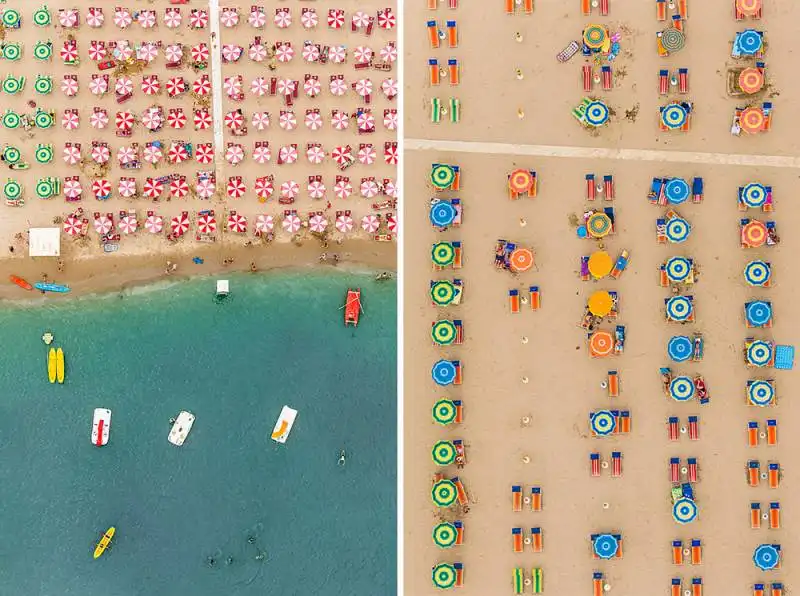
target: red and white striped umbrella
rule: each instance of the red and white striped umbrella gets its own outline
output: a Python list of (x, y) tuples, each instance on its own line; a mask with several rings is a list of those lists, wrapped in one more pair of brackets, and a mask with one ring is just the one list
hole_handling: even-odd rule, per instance
[(387, 227), (390, 233), (396, 233), (398, 228), (398, 224), (396, 216), (392, 214), (387, 214), (386, 219)]
[(87, 52), (90, 59), (94, 61), (101, 61), (105, 59), (108, 54), (107, 49), (104, 42), (96, 40), (91, 40)]
[(384, 194), (390, 197), (395, 199), (399, 197), (399, 189), (396, 183), (391, 179), (384, 179)]
[(144, 94), (152, 96), (153, 95), (157, 95), (161, 90), (161, 84), (158, 75), (152, 74), (154, 75), (145, 75), (142, 80), (141, 85), (141, 89)]
[(271, 158), (271, 151), (268, 145), (260, 144), (254, 148), (253, 157), (254, 161), (259, 164), (263, 164), (269, 162)]
[(342, 233), (347, 233), (353, 230), (354, 222), (351, 216), (343, 214), (337, 216), (335, 223), (335, 226), (338, 231)]
[(88, 26), (93, 28), (97, 28), (101, 27), (104, 23), (104, 13), (102, 7), (89, 7), (86, 18), (86, 22)]
[(260, 233), (267, 233), (271, 232), (274, 228), (274, 220), (272, 215), (264, 214), (259, 214), (256, 219), (255, 226), (256, 231)]
[(89, 90), (93, 95), (100, 96), (108, 92), (108, 79), (106, 75), (99, 75), (92, 78), (89, 83)]
[(375, 121), (374, 117), (369, 111), (363, 111), (358, 114), (357, 119), (357, 124), (359, 131), (368, 132), (374, 129), (375, 125)]
[(291, 61), (295, 55), (295, 51), (291, 45), (287, 42), (277, 45), (276, 52), (276, 57), (279, 62), (283, 63), (287, 63)]
[(323, 121), (321, 116), (318, 111), (307, 111), (305, 118), (305, 124), (308, 129), (315, 131), (321, 129), (323, 125)]
[(279, 151), (279, 163), (292, 164), (296, 162), (298, 158), (298, 152), (296, 147), (290, 145), (281, 147)]
[(150, 131), (158, 131), (163, 125), (164, 121), (163, 114), (160, 108), (151, 107), (146, 109), (141, 116), (142, 125)]
[(271, 178), (267, 176), (263, 176), (256, 179), (254, 189), (257, 196), (262, 202), (268, 200), (272, 195), (274, 191), (273, 183)]
[(65, 96), (69, 97), (73, 97), (78, 94), (79, 88), (79, 84), (76, 75), (64, 75), (61, 84), (61, 90)]
[(182, 15), (179, 8), (167, 8), (165, 12), (164, 23), (168, 28), (173, 29), (180, 27), (182, 20)]
[(328, 220), (323, 216), (318, 214), (314, 214), (309, 220), (309, 228), (312, 232), (319, 233), (324, 233), (326, 229), (329, 224)]
[(364, 98), (368, 97), (372, 94), (373, 90), (373, 82), (369, 79), (360, 79), (354, 84), (354, 88), (358, 95)]
[(224, 61), (229, 62), (234, 62), (238, 61), (241, 57), (244, 49), (240, 46), (235, 44), (224, 44), (221, 49), (221, 54)]
[(281, 78), (276, 82), (276, 94), (283, 96), (293, 94), (296, 84), (294, 80)]
[(78, 26), (79, 22), (79, 13), (77, 9), (59, 9), (59, 22), (62, 27), (67, 28), (74, 28)]
[(386, 128), (391, 131), (397, 130), (398, 125), (399, 121), (397, 110), (385, 110), (383, 123)]
[(345, 62), (346, 58), (346, 46), (340, 45), (334, 45), (330, 46), (328, 56), (330, 62), (336, 64), (340, 64)]
[(170, 222), (170, 226), (172, 233), (176, 236), (180, 237), (188, 231), (190, 226), (190, 222), (187, 214), (182, 213), (181, 215), (175, 216), (171, 218)]
[(382, 48), (379, 53), (382, 60), (388, 63), (392, 63), (396, 61), (398, 57), (398, 51), (395, 43), (390, 41), (387, 45)]
[(253, 6), (255, 7), (251, 7), (251, 11), (248, 18), (248, 22), (250, 26), (257, 29), (262, 28), (266, 25), (267, 19), (266, 15), (262, 7)]
[(241, 198), (246, 192), (246, 188), (242, 178), (238, 176), (229, 177), (227, 183), (226, 190), (228, 197), (233, 198)]
[(345, 130), (348, 128), (350, 119), (348, 114), (342, 111), (336, 110), (333, 114), (331, 119), (331, 123), (333, 127), (337, 130)]
[(312, 63), (316, 62), (320, 59), (321, 53), (319, 48), (316, 44), (308, 43), (304, 45), (301, 55), (306, 62)]
[(91, 127), (98, 130), (102, 130), (106, 128), (109, 122), (109, 118), (107, 113), (105, 109), (95, 108), (89, 117), (89, 122)]
[(119, 179), (118, 186), (118, 194), (125, 198), (129, 198), (135, 195), (137, 191), (135, 178), (129, 177), (125, 177)]
[(326, 188), (323, 182), (318, 180), (313, 180), (308, 183), (307, 188), (308, 193), (311, 199), (320, 199), (324, 197), (326, 190)]
[(307, 79), (304, 83), (304, 91), (308, 97), (316, 97), (321, 91), (321, 85), (317, 77), (313, 77)]
[(398, 95), (399, 89), (398, 83), (392, 78), (386, 78), (381, 84), (381, 90), (389, 100), (394, 99)]
[(236, 165), (240, 163), (244, 160), (245, 156), (244, 150), (241, 144), (236, 143), (234, 144), (229, 144), (226, 150), (225, 158), (228, 163), (232, 165)]
[(361, 221), (361, 226), (366, 232), (371, 233), (375, 233), (378, 229), (380, 225), (380, 220), (376, 215), (372, 214), (368, 214), (363, 217)]
[(243, 114), (241, 110), (232, 110), (225, 115), (224, 122), (227, 127), (231, 130), (236, 130), (241, 129), (244, 124), (244, 119)]
[(106, 215), (100, 215), (95, 218), (94, 223), (94, 227), (98, 234), (105, 235), (111, 232), (113, 228), (113, 221)]
[(179, 76), (177, 77), (172, 77), (166, 81), (166, 89), (170, 97), (175, 97), (184, 93), (187, 91), (187, 85), (185, 79)]
[(193, 116), (193, 121), (195, 130), (204, 130), (209, 129), (212, 125), (212, 117), (208, 109), (205, 108), (195, 109)]
[(329, 9), (327, 20), (328, 26), (333, 29), (341, 29), (344, 25), (345, 19), (345, 15), (343, 10), (339, 9)]
[(292, 234), (296, 233), (300, 230), (302, 223), (299, 217), (295, 214), (290, 214), (285, 216), (282, 222), (282, 226), (284, 230)]
[(68, 40), (64, 42), (64, 43), (60, 51), (60, 57), (64, 63), (73, 63), (77, 61), (79, 55), (77, 45), (77, 43), (73, 41)]
[(79, 128), (80, 123), (80, 119), (79, 115), (77, 111), (67, 110), (62, 115), (62, 127), (66, 130), (74, 130)]
[(195, 188), (196, 192), (199, 197), (203, 199), (207, 199), (211, 197), (215, 193), (216, 189), (215, 180), (211, 177), (203, 177), (198, 179)]
[(207, 74), (203, 74), (194, 81), (192, 85), (192, 92), (200, 96), (206, 96), (210, 94), (211, 90), (211, 84), (210, 79)]
[(122, 61), (126, 61), (133, 58), (134, 53), (134, 49), (130, 46), (130, 42), (127, 40), (118, 40), (117, 45), (113, 52), (113, 56), (117, 59)]
[(331, 153), (331, 158), (335, 161), (337, 165), (342, 166), (350, 162), (352, 162), (353, 158), (351, 148), (348, 146), (336, 146)]
[(362, 11), (358, 11), (352, 15), (352, 23), (355, 27), (360, 28), (369, 26), (370, 19), (369, 15)]
[(67, 234), (72, 236), (76, 236), (80, 234), (83, 226), (81, 220), (74, 215), (69, 215), (65, 220), (63, 224), (63, 229)]
[(251, 93), (259, 97), (263, 97), (269, 93), (269, 83), (266, 78), (260, 77), (254, 78), (251, 83), (250, 88)]
[(247, 229), (247, 220), (245, 216), (235, 213), (231, 213), (228, 218), (227, 223), (228, 231), (235, 233), (246, 233)]
[(259, 42), (257, 43), (255, 42), (250, 45), (248, 53), (249, 58), (253, 61), (258, 62), (262, 62), (266, 59), (268, 54), (266, 46)]
[(360, 193), (362, 197), (369, 198), (373, 198), (379, 194), (379, 188), (377, 184), (374, 179), (366, 178), (362, 178), (360, 189)]
[(364, 165), (372, 165), (376, 160), (377, 154), (372, 144), (367, 144), (361, 147), (360, 147), (357, 158), (360, 163)]
[(151, 42), (146, 42), (136, 48), (136, 55), (137, 59), (144, 61), (148, 63), (153, 62), (158, 56), (158, 46)]
[(301, 22), (304, 28), (311, 29), (317, 26), (319, 21), (318, 16), (315, 9), (311, 8), (310, 9), (304, 10), (301, 15)]
[(308, 161), (312, 164), (317, 165), (323, 163), (325, 157), (325, 153), (321, 146), (315, 145), (311, 145), (307, 148), (306, 155)]
[(194, 62), (204, 62), (208, 61), (210, 55), (208, 45), (205, 43), (200, 43), (195, 45), (191, 47), (190, 53), (191, 57)]
[(69, 165), (76, 165), (80, 161), (81, 157), (81, 153), (79, 148), (75, 144), (70, 146), (65, 146), (62, 155), (65, 162)]
[(213, 233), (217, 230), (217, 225), (216, 218), (209, 213), (202, 213), (198, 218), (196, 222), (197, 226), (198, 232), (202, 234), (208, 234)]
[(159, 198), (163, 192), (164, 188), (163, 181), (157, 178), (147, 177), (143, 185), (143, 195), (148, 198), (153, 199)]
[(125, 145), (118, 148), (117, 153), (117, 162), (123, 165), (131, 163), (136, 161), (137, 157), (137, 152), (134, 147)]
[(275, 25), (279, 28), (288, 28), (292, 22), (292, 18), (289, 9), (276, 9), (276, 13), (274, 19)]
[(269, 127), (270, 123), (270, 116), (268, 112), (254, 112), (252, 116), (251, 122), (254, 128), (259, 131), (262, 131)]
[(185, 176), (180, 176), (176, 178), (171, 180), (169, 188), (170, 193), (173, 198), (185, 198), (189, 193), (190, 189), (187, 181)]
[(144, 225), (148, 232), (156, 234), (161, 232), (163, 229), (163, 217), (159, 215), (155, 214), (150, 214), (147, 218)]
[(378, 12), (378, 26), (386, 30), (391, 30), (395, 28), (396, 24), (396, 18), (391, 8), (387, 8), (383, 10)]
[(110, 150), (106, 144), (97, 144), (92, 146), (90, 154), (91, 159), (96, 163), (100, 165), (107, 163), (110, 159)]
[(194, 9), (190, 12), (189, 23), (189, 27), (196, 29), (203, 29), (207, 27), (209, 21), (208, 12), (202, 9)]
[(106, 179), (97, 179), (92, 182), (91, 188), (92, 194), (98, 199), (102, 199), (106, 198), (110, 196), (112, 191), (112, 187), (110, 181)]
[(239, 22), (239, 16), (237, 8), (224, 8), (220, 15), (220, 21), (223, 26), (229, 28), (235, 27)]
[(81, 184), (78, 179), (71, 179), (65, 181), (63, 185), (63, 192), (65, 197), (69, 199), (76, 199), (82, 195), (83, 189)]
[(130, 130), (133, 126), (135, 119), (133, 113), (126, 111), (116, 113), (115, 121), (115, 125), (118, 130), (122, 131), (126, 130)]
[(385, 146), (384, 153), (384, 159), (386, 164), (394, 166), (398, 165), (399, 159), (399, 152), (396, 143), (392, 143)]
[(137, 21), (140, 26), (146, 29), (155, 27), (156, 23), (156, 16), (155, 11), (149, 10), (140, 10), (137, 16)]
[(136, 232), (138, 228), (138, 222), (135, 216), (129, 215), (124, 215), (118, 223), (118, 228), (122, 233), (127, 234), (131, 234)]
[(330, 93), (336, 96), (343, 96), (347, 91), (348, 86), (346, 82), (342, 79), (337, 77), (330, 80), (329, 87)]
[(343, 179), (337, 181), (334, 186), (334, 193), (338, 198), (342, 199), (346, 199), (352, 195), (353, 189), (351, 184), (348, 179)]
[(132, 24), (133, 20), (129, 10), (123, 7), (116, 7), (115, 10), (114, 22), (117, 27), (122, 29), (126, 28)]
[(373, 55), (373, 51), (370, 47), (366, 46), (357, 46), (353, 51), (353, 56), (357, 63), (366, 63), (371, 60)]
[(223, 86), (227, 96), (230, 98), (236, 98), (242, 93), (243, 83), (241, 76), (237, 75), (238, 76), (227, 77), (224, 79)]
[(214, 160), (214, 151), (212, 143), (203, 143), (196, 146), (195, 157), (197, 162), (201, 164), (211, 164)]
[(172, 141), (170, 144), (167, 155), (169, 162), (175, 164), (179, 164), (184, 162), (190, 158), (189, 152), (185, 144), (181, 142)]
[(299, 193), (300, 188), (297, 182), (293, 180), (289, 180), (289, 181), (282, 183), (280, 187), (280, 192), (282, 197), (288, 199), (292, 199), (296, 198)]
[(279, 124), (282, 129), (289, 131), (294, 130), (297, 126), (297, 119), (293, 111), (283, 111), (280, 115), (279, 120)]
[(167, 123), (170, 127), (174, 129), (179, 130), (184, 128), (187, 120), (184, 112), (182, 108), (175, 108), (170, 110), (167, 116)]

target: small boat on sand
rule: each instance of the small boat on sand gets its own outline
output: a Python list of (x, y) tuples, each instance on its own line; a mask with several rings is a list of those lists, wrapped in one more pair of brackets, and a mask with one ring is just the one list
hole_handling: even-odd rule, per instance
[(290, 407), (285, 405), (282, 410), (271, 435), (271, 438), (278, 443), (285, 443), (290, 433), (298, 412)]
[(15, 284), (21, 288), (29, 291), (33, 289), (33, 286), (23, 278), (13, 275), (12, 274), (9, 278), (11, 282)]
[(168, 436), (169, 442), (177, 446), (182, 446), (192, 428), (195, 418), (193, 414), (187, 411), (181, 411), (174, 423)]
[(360, 299), (361, 293), (360, 289), (349, 289), (347, 293), (346, 300), (344, 307), (344, 320), (345, 326), (354, 325), (352, 326), (357, 326), (359, 321), (360, 315), (363, 309)]
[(115, 527), (110, 527), (105, 533), (100, 540), (97, 545), (94, 551), (94, 559), (98, 558), (107, 550), (111, 543), (111, 541), (115, 534)]
[(96, 446), (103, 446), (108, 443), (110, 434), (111, 412), (109, 409), (101, 408), (96, 408), (94, 411), (91, 435), (92, 443)]
[(36, 282), (33, 287), (43, 292), (64, 293), (70, 292), (70, 288), (64, 285), (47, 282)]
[(47, 366), (48, 378), (49, 382), (52, 384), (56, 382), (57, 370), (57, 357), (55, 348), (51, 347), (48, 352)]

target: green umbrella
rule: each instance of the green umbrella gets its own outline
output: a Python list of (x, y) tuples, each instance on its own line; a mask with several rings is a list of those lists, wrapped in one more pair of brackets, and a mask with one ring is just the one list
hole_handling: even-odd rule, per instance
[(434, 342), (439, 345), (450, 345), (455, 341), (457, 334), (457, 329), (454, 323), (449, 320), (439, 320), (432, 327), (431, 335)]
[(44, 6), (37, 10), (33, 14), (33, 21), (35, 25), (45, 27), (43, 26), (48, 26), (51, 22), (51, 16), (49, 11), (46, 6)]
[(10, 146), (6, 146), (3, 150), (2, 156), (5, 162), (9, 164), (14, 164), (18, 162), (21, 158), (21, 154), (19, 150), (15, 147)]
[(432, 450), (432, 458), (435, 463), (440, 466), (446, 466), (455, 462), (456, 456), (457, 454), (455, 446), (451, 441), (438, 441), (434, 446)]
[(19, 198), (22, 192), (22, 189), (20, 185), (17, 181), (9, 179), (5, 184), (3, 188), (3, 192), (8, 199), (13, 200)]
[(432, 534), (434, 543), (441, 548), (451, 548), (456, 542), (458, 533), (456, 528), (452, 523), (444, 522), (435, 526)]
[(9, 110), (3, 115), (2, 122), (4, 127), (10, 129), (16, 129), (20, 124), (20, 118), (18, 114), (10, 110)]
[(7, 75), (2, 84), (2, 89), (6, 94), (13, 95), (23, 90), (25, 81), (25, 77), (14, 77), (11, 75)]
[(36, 80), (34, 84), (34, 90), (38, 93), (42, 95), (46, 95), (52, 93), (52, 78), (48, 76), (37, 75)]
[(8, 43), (3, 46), (2, 51), (2, 57), (10, 61), (15, 61), (19, 59), (21, 55), (21, 46), (17, 43)]
[(11, 9), (4, 9), (2, 13), (2, 25), (7, 28), (15, 28), (19, 26), (20, 22), (20, 15), (18, 11)]
[(50, 128), (53, 124), (53, 115), (50, 113), (42, 110), (38, 110), (35, 116), (34, 122), (37, 127), (42, 129), (46, 129)]
[(454, 301), (456, 294), (456, 288), (450, 281), (439, 281), (434, 283), (431, 289), (431, 296), (434, 303), (440, 306), (446, 306)]
[(453, 587), (456, 582), (456, 571), (453, 565), (446, 563), (440, 563), (433, 568), (432, 573), (432, 578), (434, 586), (440, 589), (448, 589)]
[(54, 191), (52, 183), (48, 179), (44, 178), (38, 180), (35, 189), (37, 196), (42, 199), (47, 199), (54, 195)]
[(35, 44), (33, 52), (34, 56), (37, 60), (44, 61), (49, 60), (52, 55), (52, 42), (39, 41)]
[(455, 179), (456, 175), (454, 168), (451, 166), (443, 164), (433, 164), (431, 172), (431, 181), (434, 186), (439, 189), (444, 189), (449, 187)]
[(450, 242), (440, 242), (433, 245), (431, 255), (433, 263), (438, 266), (443, 267), (451, 265), (455, 259), (455, 250), (453, 246)]
[(37, 145), (35, 153), (35, 158), (38, 163), (43, 164), (50, 163), (53, 158), (53, 145), (41, 145)]
[(432, 410), (432, 414), (434, 421), (440, 424), (445, 425), (452, 423), (455, 419), (457, 414), (456, 406), (451, 400), (445, 399), (441, 399), (435, 403)]
[(433, 487), (431, 493), (434, 504), (440, 507), (448, 507), (455, 503), (457, 496), (457, 489), (454, 483), (451, 480), (443, 479), (436, 482)]

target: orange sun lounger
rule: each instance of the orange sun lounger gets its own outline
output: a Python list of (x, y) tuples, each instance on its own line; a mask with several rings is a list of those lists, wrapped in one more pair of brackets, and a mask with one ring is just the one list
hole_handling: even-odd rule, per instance
[(769, 529), (780, 529), (780, 506), (779, 502), (771, 502), (769, 508)]
[(512, 501), (512, 511), (517, 512), (521, 512), (523, 503), (522, 490), (522, 485), (514, 485), (511, 487)]
[(608, 373), (607, 383), (608, 397), (619, 397), (619, 376), (618, 371), (614, 370), (610, 370)]
[(531, 510), (535, 512), (541, 511), (543, 506), (542, 499), (542, 492), (540, 487), (531, 487)]
[(773, 489), (778, 487), (780, 483), (781, 475), (780, 465), (777, 463), (768, 463), (768, 484), (769, 488)]
[(604, 596), (604, 587), (603, 574), (600, 572), (593, 572), (593, 596)]
[(760, 477), (760, 465), (759, 461), (755, 460), (749, 460), (747, 466), (747, 471), (748, 485), (751, 487), (756, 487), (759, 485)]
[(767, 444), (771, 446), (777, 445), (777, 419), (767, 419)]
[(756, 502), (751, 502), (750, 509), (750, 517), (751, 529), (760, 529), (761, 525), (761, 507), (760, 503)]
[(455, 521), (454, 524), (457, 532), (456, 537), (455, 545), (458, 546), (463, 544), (464, 536), (464, 531), (463, 522), (459, 521)]
[(696, 577), (692, 579), (691, 588), (691, 592), (692, 596), (702, 596), (703, 590), (702, 578)]
[(757, 447), (759, 442), (759, 430), (757, 421), (749, 421), (748, 424), (748, 429), (747, 433), (748, 439), (748, 447)]
[(674, 565), (683, 565), (683, 544), (681, 540), (674, 540), (672, 543), (672, 561)]
[(682, 582), (681, 578), (672, 578), (671, 583), (671, 593), (670, 591), (671, 596), (682, 596)]
[(456, 417), (453, 423), (459, 424), (463, 422), (463, 406), (461, 400), (454, 400), (453, 404), (454, 403), (456, 407)]
[(539, 527), (532, 527), (531, 530), (531, 543), (533, 552), (538, 553), (543, 552), (543, 538), (542, 529)]
[(539, 286), (530, 286), (529, 290), (530, 296), (530, 302), (531, 310), (535, 311), (539, 310), (540, 306), (540, 295)]
[(464, 573), (463, 564), (459, 562), (453, 564), (456, 571), (456, 580), (455, 587), (464, 587)]
[(452, 481), (456, 487), (457, 491), (458, 500), (460, 505), (465, 506), (468, 504), (468, 498), (464, 487), (462, 481), (457, 477), (453, 477)]
[(457, 386), (463, 384), (463, 367), (460, 361), (453, 361), (456, 371), (456, 375), (453, 384)]
[(517, 527), (511, 529), (512, 537), (512, 548), (515, 553), (522, 553), (524, 548), (524, 544), (522, 532), (522, 528)]
[(702, 564), (702, 545), (700, 539), (692, 539), (690, 552), (691, 556), (690, 560), (692, 565), (698, 565)]
[(510, 308), (512, 313), (516, 314), (520, 312), (520, 303), (519, 290), (513, 289), (508, 292)]

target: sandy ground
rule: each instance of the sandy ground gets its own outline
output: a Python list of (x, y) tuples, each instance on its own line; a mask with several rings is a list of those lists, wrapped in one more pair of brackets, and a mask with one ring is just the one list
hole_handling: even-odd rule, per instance
[[(300, 11), (308, 2), (282, 2), (281, 7), (290, 8), (293, 20), (290, 28), (278, 29), (273, 20), (276, 6), (266, 6), (267, 26), (257, 31), (246, 22), (253, 1), (224, 2), (221, 7), (239, 7), (240, 23), (234, 28), (221, 27), (221, 43), (237, 43), (245, 48), (239, 63), (223, 64), (221, 78), (239, 74), (244, 77), (245, 100), (235, 103), (224, 96), (223, 113), (241, 106), (248, 124), (254, 111), (269, 111), (272, 123), (264, 132), (250, 127), (247, 136), (233, 137), (227, 129), (215, 164), (202, 165), (192, 160), (179, 164), (142, 164), (142, 169), (123, 171), (116, 162), (116, 150), (126, 144), (180, 139), (194, 143), (214, 143), (213, 129), (196, 131), (192, 123), (193, 108), (215, 108), (209, 98), (199, 99), (188, 93), (178, 98), (168, 98), (163, 87), (170, 76), (184, 76), (190, 83), (204, 73), (212, 76), (211, 59), (208, 68), (200, 72), (187, 65), (180, 69), (166, 69), (163, 52), (139, 74), (132, 75), (135, 89), (132, 98), (120, 106), (114, 98), (115, 71), (108, 69), (110, 92), (101, 98), (89, 92), (91, 74), (101, 74), (88, 54), (90, 40), (130, 40), (131, 46), (147, 40), (184, 43), (186, 56), (190, 47), (203, 41), (211, 46), (210, 29), (192, 30), (188, 26), (190, 8), (209, 8), (207, 3), (192, 3), (180, 7), (184, 21), (178, 29), (168, 29), (163, 22), (167, 0), (127, 3), (130, 10), (152, 9), (157, 12), (158, 26), (148, 30), (135, 23), (123, 31), (113, 24), (114, 7), (105, 7), (106, 23), (96, 30), (85, 25), (86, 9), (95, 4), (87, 0), (69, 5), (81, 9), (81, 28), (68, 31), (58, 25), (57, 6), (52, 6), (53, 27), (35, 28), (30, 17), (36, 6), (22, 8), (23, 28), (6, 31), (6, 41), (24, 43), (23, 59), (18, 62), (2, 61), (2, 74), (27, 75), (25, 92), (12, 96), (3, 95), (3, 105), (20, 113), (32, 113), (28, 100), (57, 113), (53, 129), (4, 132), (4, 143), (19, 148), (31, 169), (7, 173), (23, 185), (26, 205), (17, 208), (7, 207), (0, 224), (0, 243), (4, 243), (2, 269), (21, 275), (55, 270), (55, 265), (23, 261), (25, 229), (52, 225), (81, 205), (91, 222), (87, 240), (62, 235), (62, 252), (66, 270), (58, 279), (89, 290), (162, 275), (166, 258), (179, 262), (189, 255), (242, 255), (233, 265), (244, 268), (252, 261), (268, 266), (314, 263), (322, 249), (304, 226), (295, 238), (279, 228), (283, 209), (294, 209), (305, 222), (312, 211), (323, 211), (330, 224), (328, 229), (332, 250), (348, 254), (348, 260), (393, 268), (392, 249), (373, 246), (372, 235), (360, 230), (361, 216), (375, 212), (371, 205), (388, 197), (363, 198), (358, 190), (363, 177), (395, 181), (395, 167), (384, 161), (384, 143), (393, 142), (395, 133), (383, 125), (383, 110), (397, 107), (380, 90), (381, 81), (398, 75), (371, 69), (355, 71), (351, 51), (358, 45), (370, 46), (376, 53), (393, 39), (394, 32), (375, 27), (372, 36), (350, 30), (350, 16), (359, 8), (373, 16), (390, 3), (343, 2), (339, 5), (346, 11), (346, 27), (337, 31), (327, 29), (327, 7), (316, 6), (320, 25), (308, 31), (300, 23)], [(183, 174), (193, 189), (197, 170), (216, 171), (218, 194), (209, 201), (193, 196), (169, 200), (167, 190), (157, 203), (143, 198), (123, 199), (115, 192), (119, 176), (135, 176), (140, 192), (146, 176)], [(250, 82), (258, 76), (302, 79), (305, 72), (319, 74), (323, 92), (313, 100), (301, 94), (295, 105), (299, 126), (291, 132), (277, 126), (284, 99), (277, 96), (257, 97), (250, 92)], [(328, 91), (328, 77), (341, 73), (349, 84), (362, 77), (371, 78), (376, 88), (371, 106), (376, 117), (376, 132), (359, 136), (353, 121), (345, 132), (332, 129), (329, 112), (335, 108), (352, 113), (365, 102), (352, 89), (341, 99)], [(183, 109), (189, 121), (183, 131), (165, 127), (154, 134), (137, 122), (129, 139), (118, 138), (114, 133), (115, 112), (128, 109), (138, 116), (153, 104)], [(114, 212), (136, 208), (141, 231), (131, 236), (122, 235), (118, 254), (104, 254), (91, 224), (93, 211)], [(377, 156), (374, 165), (356, 164), (340, 173), (327, 155), (323, 165), (310, 165), (305, 156), (306, 143), (319, 142), (328, 155), (337, 145), (351, 145), (356, 156), (360, 143), (373, 144)], [(85, 191), (81, 202), (67, 204), (61, 196), (43, 202), (34, 195), (35, 180), (45, 176), (78, 175)], [(152, 235), (141, 228), (148, 209), (168, 218), (187, 210), (194, 221), (191, 230), (176, 245), (168, 242), (164, 234)], [(292, 61), (270, 72), (266, 62), (256, 63), (247, 58), (248, 45), (257, 34), (268, 47), (277, 40), (291, 42), (297, 52)], [(348, 61), (339, 65), (307, 64), (300, 54), (305, 39), (325, 44), (341, 43), (348, 48)], [(215, 209), (218, 226), (215, 244), (208, 246), (195, 241), (194, 216), (202, 209)], [(252, 237), (257, 214), (275, 215), (275, 241), (270, 246), (243, 247)], [(68, 34), (77, 38), (81, 61), (79, 66), (65, 66), (57, 55)], [(110, 167), (100, 168), (88, 159), (92, 140), (106, 142), (111, 150)], [(69, 166), (61, 159), (65, 142), (82, 143), (87, 165)], [(275, 195), (265, 203), (259, 202), (253, 189), (256, 177), (274, 175)], [(90, 190), (92, 180), (102, 176), (110, 180), (114, 189), (111, 200), (96, 202)], [(36, 62), (32, 55), (33, 44), (40, 39), (54, 40), (54, 59), (49, 63)], [(247, 158), (240, 165), (230, 166), (221, 155), (227, 142), (241, 142)], [(247, 234), (235, 234), (224, 231), (228, 211), (234, 210), (248, 218)], [(279, 185), (290, 180), (297, 181), (301, 190), (293, 205), (278, 205)], [(336, 211), (351, 210), (357, 228), (345, 236), (333, 229)], [(241, 199), (224, 198), (227, 177), (241, 175), (248, 191)], [(163, 88), (159, 96), (146, 96), (139, 88), (143, 74), (158, 74)], [(348, 199), (338, 199), (332, 195), (335, 175), (349, 176), (354, 192)], [(33, 153), (38, 143), (52, 143), (55, 156), (52, 165), (35, 164)], [(307, 191), (308, 175), (321, 175), (327, 191), (322, 200), (311, 200)], [(294, 164), (277, 165), (279, 148), (297, 142), (301, 158)], [(89, 126), (89, 116), (94, 106), (107, 109), (111, 123), (104, 131)], [(259, 166), (251, 156), (256, 141), (269, 141), (273, 160)], [(53, 77), (54, 91), (48, 96), (38, 96), (33, 89), (36, 72)], [(77, 74), (80, 90), (76, 97), (66, 98), (59, 88), (64, 74)], [(306, 109), (319, 108), (325, 124), (321, 130), (311, 132), (303, 123)], [(68, 132), (61, 127), (63, 109), (78, 109), (81, 120), (79, 129)], [(385, 218), (378, 232), (387, 232)], [(108, 284), (109, 274), (118, 282)]]

